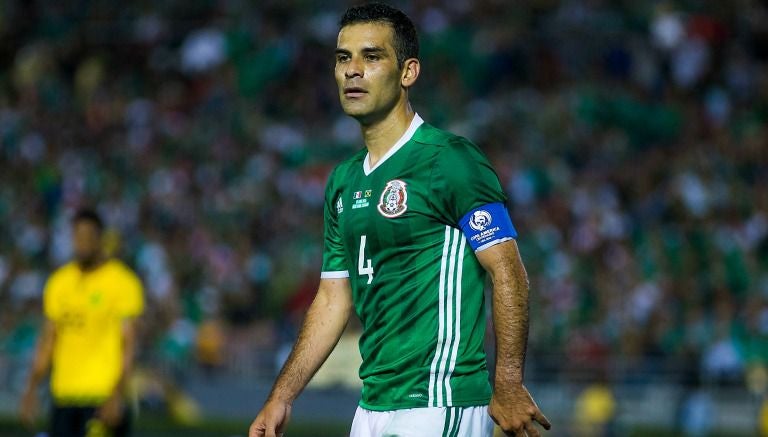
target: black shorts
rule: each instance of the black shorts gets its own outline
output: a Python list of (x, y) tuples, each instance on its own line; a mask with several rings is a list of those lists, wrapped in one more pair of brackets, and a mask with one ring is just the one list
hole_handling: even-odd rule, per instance
[[(53, 406), (50, 427), (50, 437), (87, 437), (89, 429), (97, 428), (102, 425), (99, 420), (95, 417), (98, 407), (94, 406)], [(129, 435), (131, 419), (129, 408), (125, 408), (121, 421), (116, 427), (110, 428), (107, 436), (103, 436), (103, 433), (93, 432), (90, 435), (101, 437), (126, 437)]]

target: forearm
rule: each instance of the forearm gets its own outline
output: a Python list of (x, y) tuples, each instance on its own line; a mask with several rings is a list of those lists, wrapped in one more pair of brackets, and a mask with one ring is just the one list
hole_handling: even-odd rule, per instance
[(114, 395), (121, 396), (124, 392), (134, 368), (136, 349), (136, 322), (133, 320), (125, 320), (123, 323), (123, 356), (120, 376), (114, 390)]
[(323, 280), (315, 298), (308, 311), (295, 344), (274, 385), (268, 399), (291, 403), (300, 393), (327, 358), (337, 343), (345, 328), (351, 311), (351, 301), (348, 295), (348, 291), (340, 291), (336, 282), (345, 280)]
[(27, 389), (35, 389), (48, 373), (52, 359), (55, 336), (55, 329), (52, 322), (47, 322), (44, 326), (39, 340), (37, 346), (27, 384)]
[(524, 371), (524, 367), (528, 333), (528, 287), (518, 283), (514, 285), (510, 284), (504, 284), (494, 285), (493, 312), (496, 340), (496, 383), (522, 383)]
[(529, 324), (529, 291), (527, 275), (518, 253), (515, 251), (503, 260), (500, 267), (496, 269), (492, 276), (493, 282), (493, 318), (496, 341), (496, 367), (495, 380), (496, 384), (522, 383), (523, 379)]

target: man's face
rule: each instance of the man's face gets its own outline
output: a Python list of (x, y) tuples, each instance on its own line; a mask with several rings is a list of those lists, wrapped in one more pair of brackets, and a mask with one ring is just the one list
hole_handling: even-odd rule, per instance
[(73, 243), (74, 255), (77, 261), (84, 263), (90, 263), (97, 259), (101, 253), (102, 245), (101, 233), (95, 224), (86, 220), (76, 221), (73, 227)]
[(393, 43), (394, 36), (392, 27), (388, 24), (376, 23), (362, 23), (344, 26), (339, 33), (336, 52), (335, 75), (342, 107), (345, 113), (355, 118), (363, 124), (368, 124), (384, 118), (405, 94), (402, 85), (402, 72), (399, 68)]

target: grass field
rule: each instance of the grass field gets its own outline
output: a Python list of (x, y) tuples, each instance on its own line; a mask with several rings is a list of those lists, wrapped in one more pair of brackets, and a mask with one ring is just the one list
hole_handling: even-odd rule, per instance
[[(134, 437), (233, 437), (246, 437), (250, 422), (224, 421), (208, 421), (194, 427), (186, 427), (175, 424), (161, 418), (153, 417), (144, 417), (136, 423), (133, 434)], [(295, 423), (290, 425), (287, 431), (287, 436), (304, 437), (338, 437), (347, 436), (349, 431), (349, 423)], [(0, 437), (33, 437), (35, 432), (24, 428), (19, 422), (12, 418), (0, 418)], [(43, 429), (44, 423), (37, 427), (38, 431)]]
[[(133, 437), (247, 437), (249, 422), (226, 421), (209, 421), (194, 427), (186, 427), (177, 425), (159, 417), (142, 417), (134, 429)], [(292, 423), (285, 433), (286, 437), (347, 437), (349, 432), (349, 423)], [(34, 437), (36, 433), (26, 429), (13, 418), (0, 418), (0, 437)], [(628, 432), (624, 437), (680, 437), (675, 431), (649, 428), (639, 428)], [(736, 437), (744, 434), (716, 433), (712, 434), (721, 437)], [(558, 429), (559, 432), (546, 433), (542, 435), (558, 436), (569, 435)], [(42, 422), (38, 430), (42, 429)]]

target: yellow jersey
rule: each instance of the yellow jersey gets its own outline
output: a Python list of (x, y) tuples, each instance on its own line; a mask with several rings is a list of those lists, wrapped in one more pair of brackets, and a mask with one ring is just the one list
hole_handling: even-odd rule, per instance
[(117, 260), (109, 260), (94, 270), (85, 272), (73, 261), (56, 270), (47, 281), (44, 292), (44, 313), (55, 325), (56, 333), (52, 361), (51, 388), (54, 399), (59, 403), (87, 405), (104, 401), (111, 395), (121, 376), (123, 361), (122, 326), (124, 319), (136, 317), (143, 311), (142, 287), (139, 278), (124, 264)]

